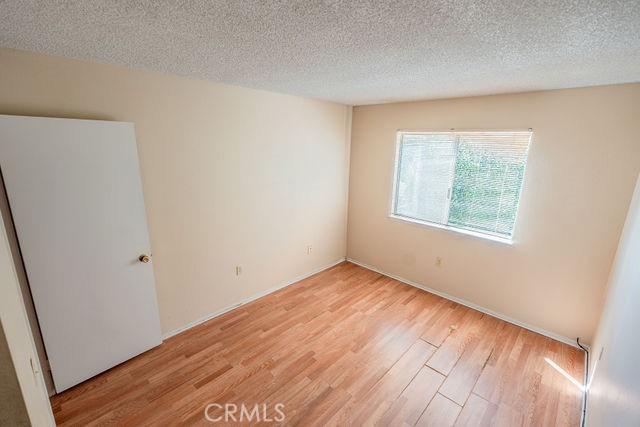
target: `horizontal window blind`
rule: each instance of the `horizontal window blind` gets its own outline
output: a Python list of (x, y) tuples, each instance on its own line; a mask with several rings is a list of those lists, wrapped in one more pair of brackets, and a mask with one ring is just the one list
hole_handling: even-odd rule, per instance
[(449, 135), (407, 135), (399, 147), (401, 161), (399, 167), (397, 195), (397, 212), (406, 217), (441, 223), (447, 219), (449, 193), (454, 171), (456, 154), (455, 139)]
[(510, 238), (514, 228), (531, 136), (531, 132), (497, 132), (486, 132), (401, 133), (396, 168), (396, 182), (393, 214), (403, 217)]

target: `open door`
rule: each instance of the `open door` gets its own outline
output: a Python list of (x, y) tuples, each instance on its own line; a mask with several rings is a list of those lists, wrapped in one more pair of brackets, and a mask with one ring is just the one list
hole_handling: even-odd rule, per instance
[(162, 343), (152, 267), (149, 262), (151, 255), (138, 162), (134, 128), (131, 123), (13, 116), (0, 116), (0, 165), (24, 263), (57, 393)]

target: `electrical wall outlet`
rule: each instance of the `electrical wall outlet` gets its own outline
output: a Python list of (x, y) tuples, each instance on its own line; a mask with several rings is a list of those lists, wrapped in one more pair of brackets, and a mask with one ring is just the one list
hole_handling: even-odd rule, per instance
[(238, 276), (242, 274), (242, 267), (240, 266), (236, 266), (235, 271), (236, 271), (236, 275)]
[(306, 247), (306, 251), (307, 255), (310, 255), (311, 254), (313, 249), (312, 245), (307, 245)]

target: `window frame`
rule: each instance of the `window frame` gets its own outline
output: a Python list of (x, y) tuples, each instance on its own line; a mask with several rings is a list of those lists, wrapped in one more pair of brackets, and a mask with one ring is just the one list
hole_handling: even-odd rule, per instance
[[(437, 130), (408, 130), (400, 129), (396, 131), (396, 138), (395, 153), (393, 160), (391, 198), (389, 206), (390, 210), (388, 214), (389, 218), (407, 223), (429, 228), (451, 231), (456, 233), (510, 245), (514, 245), (520, 210), (520, 204), (522, 200), (522, 195), (524, 191), (528, 158), (533, 140), (533, 128), (525, 129), (467, 129), (463, 130), (451, 129), (447, 131)], [(531, 133), (524, 169), (521, 188), (520, 190), (513, 229), (510, 237), (454, 226), (407, 216), (396, 214), (398, 180), (401, 172), (400, 159), (403, 136), (413, 134), (443, 134), (452, 135), (463, 133), (472, 133), (474, 132), (527, 132)], [(450, 213), (451, 198), (449, 197), (447, 211), (447, 223)], [(454, 178), (457, 164), (457, 157), (454, 166)]]

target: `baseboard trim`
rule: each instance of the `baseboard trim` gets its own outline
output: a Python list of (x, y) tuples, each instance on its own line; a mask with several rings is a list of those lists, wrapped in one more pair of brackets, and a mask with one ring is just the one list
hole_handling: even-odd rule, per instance
[(319, 273), (343, 262), (347, 259), (342, 257), (341, 259), (292, 279), (246, 298), (237, 303), (228, 306), (215, 311), (205, 316), (195, 320), (183, 326), (163, 334), (161, 340), (165, 340), (180, 333), (192, 328), (205, 322), (251, 302), (255, 300), (270, 294)]
[(347, 261), (367, 269), (394, 279), (409, 285), (439, 296), (484, 313), (518, 326), (545, 336), (560, 342), (579, 348), (575, 340), (546, 330), (526, 323), (500, 313), (494, 311), (457, 297), (421, 284), (384, 271), (378, 268), (348, 257)]
[(579, 348), (573, 339), (557, 334), (521, 321), (478, 305), (468, 301), (405, 278), (386, 272), (378, 268), (351, 258), (346, 257), (335, 261), (329, 264), (275, 286), (244, 299), (237, 303), (224, 307), (185, 325), (163, 334), (161, 339), (165, 340), (169, 338), (237, 308), (305, 279), (311, 276), (333, 267), (345, 261), (347, 261), (367, 269), (394, 279), (406, 284), (434, 294), (444, 298), (492, 316), (566, 344)]
[(589, 367), (589, 361), (588, 352), (584, 350), (584, 367), (585, 365), (583, 380), (583, 385), (581, 407), (581, 413), (580, 426), (584, 427), (586, 423), (587, 401), (589, 389), (588, 377)]

